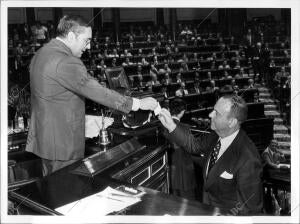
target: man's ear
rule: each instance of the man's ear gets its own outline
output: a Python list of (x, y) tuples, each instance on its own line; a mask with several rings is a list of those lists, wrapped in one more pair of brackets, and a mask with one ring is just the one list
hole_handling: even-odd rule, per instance
[(75, 33), (71, 31), (67, 34), (67, 40), (72, 43), (75, 39), (76, 37)]
[(229, 127), (232, 128), (237, 125), (238, 121), (236, 118), (231, 118), (229, 122)]

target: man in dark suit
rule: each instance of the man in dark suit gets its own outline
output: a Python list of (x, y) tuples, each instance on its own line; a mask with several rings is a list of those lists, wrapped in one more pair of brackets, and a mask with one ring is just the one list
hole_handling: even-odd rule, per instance
[(152, 98), (145, 98), (140, 100), (121, 95), (114, 91), (106, 88), (99, 84), (97, 80), (89, 76), (86, 68), (80, 58), (82, 54), (86, 49), (90, 49), (90, 42), (92, 35), (92, 28), (82, 18), (75, 16), (64, 16), (59, 22), (57, 29), (57, 38), (53, 39), (37, 51), (30, 64), (31, 111), (31, 119), (27, 141), (26, 150), (35, 154), (42, 158), (43, 174), (47, 175), (63, 167), (83, 158), (85, 149), (85, 98), (88, 98), (96, 102), (117, 110), (127, 113), (132, 110), (153, 110), (157, 104), (156, 100)]
[(246, 120), (247, 116), (247, 106), (245, 102), (241, 97), (234, 95), (225, 95), (218, 100), (213, 110), (209, 115), (211, 119), (211, 128), (213, 131), (209, 135), (196, 138), (188, 131), (182, 128), (174, 122), (170, 114), (166, 109), (162, 109), (159, 118), (162, 124), (166, 127), (169, 132), (167, 138), (171, 141), (179, 145), (187, 151), (191, 153), (198, 154), (204, 158), (205, 164), (203, 164), (204, 187), (203, 202), (211, 205), (229, 210), (231, 214), (238, 214), (242, 215), (259, 214), (262, 209), (263, 203), (261, 173), (262, 173), (262, 166), (260, 157), (254, 144), (240, 127), (242, 122)]
[[(190, 154), (186, 151), (182, 150), (180, 146), (172, 142), (171, 143), (171, 147), (169, 153), (170, 177), (170, 183), (171, 193), (175, 194), (175, 195), (183, 197), (190, 199), (195, 199), (196, 178), (194, 165)], [(172, 116), (173, 121), (179, 126), (186, 131), (190, 130), (188, 124), (180, 123), (180, 120), (183, 116), (185, 112), (186, 108), (186, 103), (181, 99), (177, 98), (170, 102), (170, 112)]]

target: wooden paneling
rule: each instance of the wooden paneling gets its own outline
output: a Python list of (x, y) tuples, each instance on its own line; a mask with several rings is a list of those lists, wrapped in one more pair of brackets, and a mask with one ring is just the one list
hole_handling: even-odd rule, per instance
[(11, 7), (9, 8), (8, 9), (8, 24), (16, 24), (25, 23), (26, 19), (26, 9), (24, 8), (19, 8)]
[(104, 8), (103, 13), (102, 11), (102, 15), (103, 23), (113, 22), (112, 13), (112, 12), (111, 8)]
[(263, 16), (272, 15), (274, 16), (275, 20), (278, 20), (277, 21), (281, 19), (281, 10), (279, 7), (278, 9), (274, 8), (250, 8), (252, 9), (247, 9), (247, 19), (248, 21), (252, 20), (253, 17), (259, 17)]
[(140, 21), (138, 22), (147, 21), (156, 21), (156, 12), (155, 8), (121, 8), (120, 11), (120, 20), (123, 22), (129, 22)]
[[(83, 17), (86, 21), (91, 21), (93, 17), (93, 9), (91, 8), (63, 8), (62, 10), (64, 16), (64, 14), (75, 15), (79, 15)], [(94, 22), (90, 23), (93, 24), (93, 23)]]
[(200, 20), (205, 18), (210, 19), (212, 23), (214, 23), (218, 22), (218, 11), (216, 10), (210, 15), (209, 15), (213, 10), (213, 8), (179, 8), (181, 9), (177, 9), (177, 18), (179, 21), (184, 20)]
[(35, 16), (36, 20), (43, 22), (41, 23), (46, 23), (48, 21), (53, 21), (54, 17), (52, 8), (35, 8)]

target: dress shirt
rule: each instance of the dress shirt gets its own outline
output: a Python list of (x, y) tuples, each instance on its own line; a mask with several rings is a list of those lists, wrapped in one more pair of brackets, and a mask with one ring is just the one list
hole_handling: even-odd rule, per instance
[(230, 135), (224, 138), (220, 138), (221, 146), (217, 159), (218, 160), (230, 145), (233, 141), (237, 135), (239, 131), (239, 129)]
[[(230, 135), (224, 138), (219, 138), (219, 139), (221, 143), (221, 147), (219, 151), (219, 154), (218, 154), (216, 162), (217, 162), (219, 158), (220, 158), (230, 145), (233, 141), (239, 132), (239, 129)], [(206, 170), (206, 174), (207, 176), (209, 166), (207, 166)], [(208, 165), (209, 163), (210, 161), (208, 161)], [(210, 160), (210, 158), (208, 159)]]

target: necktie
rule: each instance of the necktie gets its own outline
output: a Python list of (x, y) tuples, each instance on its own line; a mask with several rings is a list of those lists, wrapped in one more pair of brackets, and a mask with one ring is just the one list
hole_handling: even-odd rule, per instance
[(183, 89), (182, 90), (182, 96), (185, 96), (185, 93)]
[(212, 167), (213, 167), (217, 160), (218, 155), (221, 147), (221, 143), (220, 140), (219, 140), (214, 148), (210, 158), (209, 166), (208, 171), (209, 172)]

